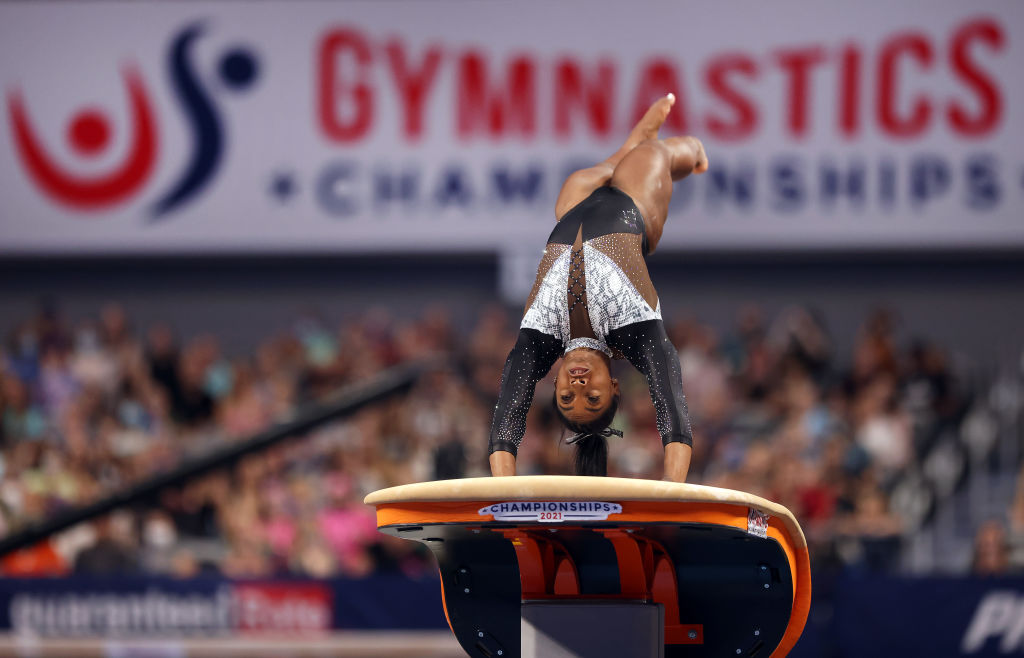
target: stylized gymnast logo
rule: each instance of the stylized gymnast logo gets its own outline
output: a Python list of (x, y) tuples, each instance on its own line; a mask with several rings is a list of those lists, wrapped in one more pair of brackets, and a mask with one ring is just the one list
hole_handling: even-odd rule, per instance
[[(31, 177), (44, 193), (56, 201), (78, 210), (102, 209), (125, 201), (138, 191), (151, 175), (158, 156), (159, 143), (157, 126), (148, 92), (136, 68), (128, 64), (121, 70), (129, 101), (132, 125), (131, 142), (123, 162), (111, 171), (97, 176), (82, 176), (71, 173), (62, 168), (46, 153), (33, 129), (20, 91), (16, 89), (9, 94), (7, 100), (11, 127), (19, 156)], [(224, 132), (222, 120), (206, 89), (201, 85), (191, 55), (194, 45), (203, 33), (205, 27), (199, 22), (189, 25), (174, 37), (168, 55), (169, 72), (172, 86), (187, 120), (192, 136), (191, 154), (181, 174), (151, 207), (152, 218), (157, 219), (191, 199), (209, 183), (219, 168), (224, 150)], [(66, 136), (74, 152), (84, 158), (97, 157), (109, 147), (111, 132), (110, 121), (99, 109), (85, 108), (75, 113), (68, 126)], [(258, 75), (258, 61), (248, 49), (236, 47), (223, 54), (219, 62), (218, 76), (229, 89), (240, 91), (252, 85)]]

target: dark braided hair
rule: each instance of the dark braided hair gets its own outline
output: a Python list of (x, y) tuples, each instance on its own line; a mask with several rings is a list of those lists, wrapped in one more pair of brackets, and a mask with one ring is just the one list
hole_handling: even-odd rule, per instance
[(567, 418), (558, 406), (556, 394), (552, 396), (552, 404), (556, 414), (567, 429), (577, 435), (584, 435), (574, 442), (576, 449), (574, 460), (574, 470), (576, 475), (597, 476), (606, 476), (608, 451), (607, 438), (601, 434), (611, 423), (615, 416), (619, 405), (620, 395), (616, 392), (604, 413), (588, 423), (580, 423), (574, 422)]

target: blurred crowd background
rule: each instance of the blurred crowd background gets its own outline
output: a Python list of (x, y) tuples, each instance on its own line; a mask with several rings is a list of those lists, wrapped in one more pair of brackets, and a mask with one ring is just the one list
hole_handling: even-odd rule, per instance
[[(0, 633), (0, 655), (460, 655), (437, 596), (437, 563), (426, 547), (379, 533), (365, 494), (391, 485), (489, 475), (487, 443), (498, 388), (566, 175), (614, 154), (651, 101), (670, 92), (677, 97), (660, 136), (695, 135), (706, 145), (710, 169), (675, 185), (666, 233), (647, 263), (681, 367), (694, 433), (690, 482), (750, 492), (789, 507), (808, 539), (813, 585), (811, 611), (793, 657), (1002, 656), (1024, 647), (1024, 2), (835, 3), (789, 0), (774, 3), (588, 2), (340, 1), (0, 2)], [(662, 479), (663, 450), (645, 380), (626, 362), (614, 363), (622, 394), (610, 448), (610, 476)], [(516, 467), (520, 474), (569, 474), (574, 451), (552, 408), (552, 381), (540, 381)], [(430, 363), (409, 388), (345, 416), (344, 392), (396, 381)], [(757, 628), (734, 651), (754, 656), (771, 636)], [(720, 641), (701, 612), (681, 621), (706, 625), (708, 642)]]
[[(410, 393), (245, 458), (234, 468), (218, 471), (3, 559), (4, 576), (142, 572), (187, 577), (213, 572), (241, 578), (284, 574), (361, 576), (388, 570), (421, 575), (435, 568), (419, 544), (390, 539), (376, 532), (373, 511), (360, 501), (371, 490), (414, 481), (487, 475), (486, 442), (502, 365), (515, 336), (519, 314), (497, 305), (484, 308), (468, 323), (460, 323), (441, 305), (400, 320), (379, 307), (338, 323), (311, 312), (294, 317), (288, 330), (267, 335), (253, 351), (232, 354), (213, 333), (180, 334), (171, 323), (140, 325), (114, 302), (72, 321), (54, 304), (44, 303), (9, 334), (0, 353), (0, 535), (6, 536), (61, 510), (97, 500), (232, 441), (245, 439), (348, 384), (360, 382), (394, 365), (440, 354), (447, 365), (422, 378)], [(679, 353), (695, 436), (691, 482), (747, 491), (780, 502), (793, 510), (807, 534), (815, 570), (1005, 574), (1024, 569), (1024, 475), (1014, 474), (1024, 397), (1019, 368), (993, 373), (961, 366), (950, 347), (902, 330), (898, 315), (881, 307), (863, 317), (853, 345), (837, 346), (825, 321), (812, 307), (792, 306), (770, 315), (754, 304), (740, 307), (731, 330), (716, 330), (694, 317), (666, 312), (666, 322)], [(624, 395), (615, 424), (626, 436), (611, 443), (610, 475), (660, 479), (661, 446), (645, 381), (623, 361), (615, 366)], [(551, 383), (540, 384), (518, 461), (524, 474), (568, 474), (572, 451), (550, 407)]]

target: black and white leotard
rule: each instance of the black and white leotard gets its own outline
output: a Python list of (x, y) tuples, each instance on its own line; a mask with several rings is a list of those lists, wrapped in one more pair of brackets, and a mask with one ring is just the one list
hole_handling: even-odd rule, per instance
[(614, 187), (600, 187), (558, 221), (547, 242), (516, 342), (506, 361), (489, 439), (489, 452), (506, 451), (516, 454), (525, 432), (527, 414), (533, 401), (535, 386), (562, 354), (582, 346), (622, 355), (646, 377), (656, 412), (657, 426), (664, 444), (675, 442), (692, 443), (692, 435), (683, 391), (678, 354), (666, 334), (661, 315), (660, 303), (646, 267), (647, 241), (644, 220), (630, 197)]

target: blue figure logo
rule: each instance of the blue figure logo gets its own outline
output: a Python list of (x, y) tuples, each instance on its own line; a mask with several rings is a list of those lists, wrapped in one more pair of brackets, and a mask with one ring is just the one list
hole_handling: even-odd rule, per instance
[[(205, 187), (215, 174), (220, 164), (224, 148), (224, 135), (223, 122), (208, 94), (201, 85), (190, 59), (193, 46), (205, 30), (201, 23), (193, 23), (182, 31), (173, 41), (169, 62), (172, 83), (188, 121), (192, 134), (193, 149), (185, 169), (168, 191), (154, 204), (152, 212), (154, 222), (193, 197)], [(232, 91), (243, 91), (252, 86), (259, 74), (258, 59), (248, 50), (237, 46), (221, 56), (218, 68), (219, 79)]]

